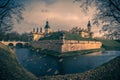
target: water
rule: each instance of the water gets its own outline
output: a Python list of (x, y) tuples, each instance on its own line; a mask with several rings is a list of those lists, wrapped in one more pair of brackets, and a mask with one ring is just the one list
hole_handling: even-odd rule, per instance
[(43, 54), (35, 53), (31, 53), (29, 49), (26, 49), (22, 48), (20, 49), (15, 49), (18, 59), (19, 63), (25, 68), (37, 76), (53, 75), (62, 74), (63, 74), (80, 73), (97, 67), (98, 66), (99, 66), (104, 63), (105, 63), (114, 58), (118, 56), (120, 56), (120, 51), (112, 51), (98, 52), (82, 56), (78, 56), (66, 57), (62, 57), (60, 58), (47, 55)]

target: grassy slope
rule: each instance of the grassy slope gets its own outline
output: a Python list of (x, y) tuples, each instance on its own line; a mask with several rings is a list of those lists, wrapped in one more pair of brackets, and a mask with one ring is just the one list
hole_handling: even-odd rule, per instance
[(103, 45), (102, 44), (102, 48), (105, 48), (107, 50), (120, 50), (120, 40), (99, 40), (101, 41)]
[(32, 74), (26, 70), (22, 67), (21, 66), (17, 61), (15, 53), (10, 49), (4, 45), (0, 43), (0, 80), (36, 80), (37, 78)]
[(103, 64), (103, 65), (96, 68), (97, 69), (90, 70), (80, 74), (71, 74), (65, 75), (51, 76), (47, 77), (49, 76), (43, 77), (39, 80), (120, 80), (120, 56), (112, 60), (107, 63)]

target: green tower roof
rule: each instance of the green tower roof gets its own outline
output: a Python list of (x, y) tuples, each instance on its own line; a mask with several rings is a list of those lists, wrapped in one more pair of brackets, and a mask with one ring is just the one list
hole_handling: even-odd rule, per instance
[(50, 28), (49, 23), (47, 20), (46, 23), (45, 28)]

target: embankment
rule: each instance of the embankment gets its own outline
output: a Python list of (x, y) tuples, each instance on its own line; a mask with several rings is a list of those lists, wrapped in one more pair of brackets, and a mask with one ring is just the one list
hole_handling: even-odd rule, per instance
[(0, 43), (0, 80), (37, 80), (37, 77), (36, 77), (31, 73), (24, 69), (17, 61), (16, 55), (15, 55), (14, 51), (9, 48), (6, 46)]

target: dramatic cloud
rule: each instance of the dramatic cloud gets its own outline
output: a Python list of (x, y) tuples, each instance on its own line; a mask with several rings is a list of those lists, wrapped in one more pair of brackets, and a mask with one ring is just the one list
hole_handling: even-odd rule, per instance
[[(86, 28), (87, 23), (90, 18), (90, 21), (93, 17), (95, 10), (95, 9), (93, 6), (92, 9), (91, 8), (87, 14), (86, 14), (80, 9), (79, 4), (77, 4), (73, 3), (73, 0), (26, 0), (26, 4), (25, 9), (26, 9), (23, 14), (24, 18), (24, 21), (20, 24), (16, 24), (15, 26), (15, 30), (19, 31), (20, 32), (29, 32), (31, 31), (33, 27), (42, 27), (44, 28), (46, 20), (48, 20), (50, 24), (50, 27), (55, 31), (59, 29), (60, 30), (68, 30), (72, 28), (73, 27), (78, 26), (84, 28)], [(94, 25), (93, 27), (93, 31), (98, 32), (97, 28)]]

